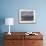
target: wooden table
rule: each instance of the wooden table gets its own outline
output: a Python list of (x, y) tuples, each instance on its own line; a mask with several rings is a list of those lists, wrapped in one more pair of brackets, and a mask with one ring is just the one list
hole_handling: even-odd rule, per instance
[(34, 32), (32, 33), (37, 33), (39, 35), (25, 35), (26, 32), (11, 32), (11, 35), (8, 35), (6, 31), (4, 34), (4, 46), (43, 46), (43, 35), (39, 32)]

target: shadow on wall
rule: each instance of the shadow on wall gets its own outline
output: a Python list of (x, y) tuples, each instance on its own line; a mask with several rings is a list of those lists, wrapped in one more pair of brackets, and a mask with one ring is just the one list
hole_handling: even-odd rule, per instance
[(5, 17), (4, 16), (0, 16), (0, 46), (3, 46), (3, 35), (4, 33), (2, 31), (2, 26), (5, 22)]

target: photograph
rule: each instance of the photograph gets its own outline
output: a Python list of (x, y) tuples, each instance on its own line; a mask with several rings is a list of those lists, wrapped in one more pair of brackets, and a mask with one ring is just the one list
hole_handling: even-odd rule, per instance
[(27, 10), (23, 9), (20, 9), (19, 12), (19, 22), (22, 23), (35, 23), (35, 10), (29, 10), (25, 9)]

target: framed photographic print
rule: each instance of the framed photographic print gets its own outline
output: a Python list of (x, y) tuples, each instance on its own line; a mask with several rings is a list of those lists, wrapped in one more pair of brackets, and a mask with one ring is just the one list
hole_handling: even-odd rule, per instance
[(30, 10), (24, 9), (20, 9), (19, 12), (19, 23), (35, 23), (35, 10)]

